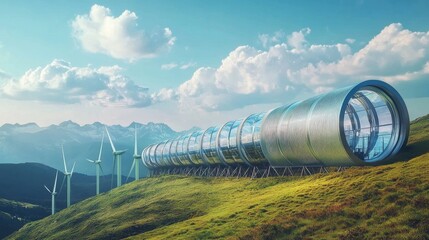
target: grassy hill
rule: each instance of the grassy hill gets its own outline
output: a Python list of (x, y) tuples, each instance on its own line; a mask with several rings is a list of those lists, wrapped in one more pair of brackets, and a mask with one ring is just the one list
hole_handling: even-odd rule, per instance
[(26, 223), (45, 217), (49, 215), (49, 209), (44, 208), (40, 206), (27, 203), (13, 201), (1, 198), (0, 199), (0, 238), (3, 238), (22, 227)]
[(206, 178), (175, 176), (168, 176), (144, 179), (103, 194), (98, 197), (88, 199), (56, 214), (35, 222), (31, 222), (10, 237), (10, 239), (107, 239), (129, 238), (142, 239), (209, 239), (213, 238), (230, 239), (401, 239), (429, 239), (429, 115), (412, 122), (410, 141), (405, 151), (397, 157), (402, 161), (394, 164), (377, 167), (361, 167), (351, 168), (343, 172), (335, 172), (304, 177), (267, 178), (263, 179)]

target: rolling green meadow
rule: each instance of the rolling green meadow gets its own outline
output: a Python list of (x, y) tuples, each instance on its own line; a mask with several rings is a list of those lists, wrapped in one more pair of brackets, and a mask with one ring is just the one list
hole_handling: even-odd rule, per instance
[(397, 156), (399, 161), (393, 164), (375, 167), (353, 167), (341, 172), (333, 172), (301, 177), (272, 177), (260, 179), (240, 178), (213, 178), (174, 176), (153, 177), (140, 180), (83, 201), (44, 219), (26, 224), (23, 228), (11, 235), (9, 239), (196, 239), (429, 239), (429, 114), (412, 122), (408, 145), (404, 151)]

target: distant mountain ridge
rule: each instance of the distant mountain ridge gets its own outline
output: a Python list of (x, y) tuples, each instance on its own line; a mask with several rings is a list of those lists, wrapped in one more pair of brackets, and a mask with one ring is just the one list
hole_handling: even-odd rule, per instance
[[(95, 122), (91, 124), (80, 125), (74, 122), (69, 120), (56, 125), (51, 125), (47, 127), (40, 127), (36, 123), (18, 124), (5, 124), (0, 127), (0, 163), (17, 163), (34, 162), (41, 163), (63, 171), (63, 165), (61, 151), (61, 145), (64, 145), (65, 153), (69, 166), (76, 162), (76, 171), (81, 173), (94, 175), (95, 170), (93, 165), (86, 161), (87, 158), (92, 159), (97, 158), (101, 140), (105, 125), (99, 122)], [(143, 149), (150, 144), (154, 143), (188, 133), (198, 129), (194, 128), (188, 131), (178, 132), (174, 131), (167, 125), (163, 123), (153, 123), (143, 124), (134, 122), (127, 126), (115, 125), (111, 126), (107, 126), (117, 149), (127, 149), (122, 162), (123, 175), (128, 175), (132, 162), (132, 157), (134, 149), (134, 126), (137, 126), (138, 136), (138, 153), (140, 154)], [(111, 174), (113, 167), (113, 160), (110, 143), (106, 137), (104, 142), (102, 156), (102, 167), (105, 174)], [(141, 171), (143, 176), (148, 171)]]

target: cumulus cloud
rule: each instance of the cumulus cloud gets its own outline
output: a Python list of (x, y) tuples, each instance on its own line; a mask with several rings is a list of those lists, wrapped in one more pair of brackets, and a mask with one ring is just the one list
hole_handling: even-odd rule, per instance
[(264, 34), (260, 34), (258, 37), (258, 39), (264, 48), (267, 48), (275, 44), (277, 44), (283, 41), (286, 35), (285, 34), (283, 31), (278, 31), (273, 34), (275, 35)]
[(178, 100), (182, 106), (194, 106), (207, 110), (226, 110), (240, 108), (247, 105), (253, 104), (281, 102), (286, 103), (303, 96), (326, 92), (334, 88), (352, 84), (367, 79), (380, 79), (391, 83), (417, 80), (429, 77), (429, 32), (413, 32), (404, 28), (400, 23), (394, 23), (386, 27), (372, 39), (360, 50), (353, 53), (349, 45), (350, 40), (345, 43), (340, 43), (327, 45), (317, 44), (310, 44), (305, 37), (311, 33), (311, 29), (307, 28), (292, 33), (286, 37), (286, 41), (270, 47), (266, 50), (259, 50), (250, 46), (239, 46), (223, 59), (219, 68), (202, 67), (196, 70), (191, 78), (176, 89), (170, 89), (167, 94), (162, 94), (163, 99), (173, 98)]
[(172, 100), (177, 98), (177, 93), (175, 90), (166, 88), (162, 88), (161, 90), (152, 94), (151, 96), (153, 103), (155, 103), (167, 101)]
[(85, 67), (73, 67), (70, 63), (60, 60), (55, 60), (48, 65), (28, 70), (21, 78), (8, 80), (0, 89), (0, 96), (7, 98), (19, 100), (32, 100), (59, 103), (74, 103), (85, 102), (91, 104), (105, 106), (114, 106), (141, 107), (150, 105), (153, 102), (147, 89), (136, 84), (125, 76), (121, 74), (122, 69), (117, 66), (110, 66), (97, 68)]
[(404, 29), (402, 25), (397, 22), (386, 27), (365, 46), (354, 54), (345, 56), (337, 62), (327, 62), (323, 61), (316, 64), (313, 64), (296, 72), (296, 77), (302, 79), (309, 78), (319, 84), (323, 84), (325, 78), (340, 79), (351, 81), (357, 78), (363, 79), (374, 78), (379, 78), (391, 83), (407, 80), (412, 80), (428, 74), (426, 67), (429, 61), (429, 32), (411, 32), (410, 30)]
[(113, 16), (109, 8), (95, 4), (91, 8), (89, 14), (82, 15), (78, 15), (72, 22), (73, 35), (85, 50), (94, 53), (100, 53), (108, 55), (114, 58), (134, 61), (143, 58), (155, 57), (162, 52), (169, 49), (174, 45), (175, 39), (172, 32), (168, 27), (149, 34), (138, 27), (137, 20), (137, 15), (133, 12), (126, 10), (118, 17)]

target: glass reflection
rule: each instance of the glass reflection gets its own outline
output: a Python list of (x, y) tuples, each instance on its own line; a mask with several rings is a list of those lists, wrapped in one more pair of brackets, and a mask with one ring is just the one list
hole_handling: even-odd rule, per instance
[(368, 87), (355, 93), (348, 104), (344, 116), (344, 132), (348, 146), (356, 156), (362, 160), (369, 162), (373, 161), (383, 154), (394, 136), (394, 131), (396, 131), (398, 127), (394, 120), (394, 115), (396, 114), (396, 110), (391, 101), (384, 93), (377, 89), (372, 87)]

